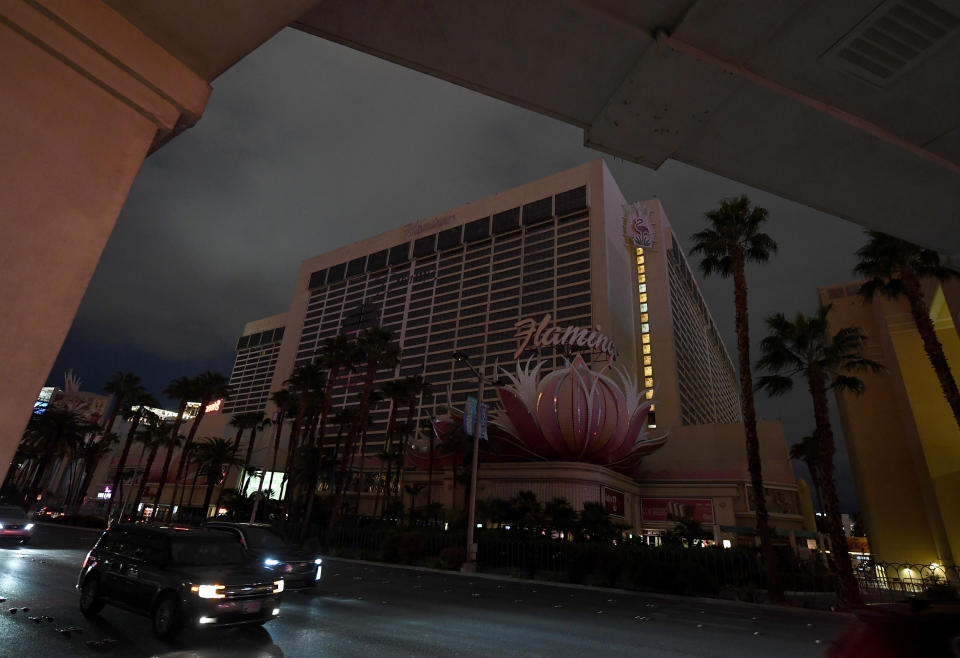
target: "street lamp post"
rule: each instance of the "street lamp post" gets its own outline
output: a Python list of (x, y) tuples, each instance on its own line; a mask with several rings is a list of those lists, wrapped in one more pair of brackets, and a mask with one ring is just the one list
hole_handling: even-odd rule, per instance
[[(474, 424), (471, 479), (468, 512), (466, 548), (466, 560), (461, 567), (461, 572), (475, 572), (477, 568), (477, 546), (474, 540), (476, 498), (478, 474), (478, 463), (480, 424), (480, 405), (482, 404), (484, 388), (486, 380), (482, 373), (476, 370), (464, 353), (458, 351), (453, 354), (455, 360), (464, 363), (478, 379), (477, 407)], [(497, 384), (499, 380), (490, 383)]]

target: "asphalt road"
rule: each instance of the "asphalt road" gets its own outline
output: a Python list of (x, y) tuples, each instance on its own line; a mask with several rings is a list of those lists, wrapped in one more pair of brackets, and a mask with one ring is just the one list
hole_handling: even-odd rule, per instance
[[(172, 644), (154, 639), (149, 619), (107, 606), (97, 619), (85, 619), (78, 610), (75, 582), (84, 555), (95, 540), (97, 532), (38, 525), (32, 545), (0, 548), (0, 619), (0, 655), (21, 658), (36, 656), (567, 656), (819, 656), (850, 621), (846, 615), (721, 601), (624, 592), (383, 566), (330, 559), (325, 561), (323, 582), (314, 592), (285, 594), (280, 617), (261, 628), (186, 631)], [(87, 642), (108, 642), (91, 648)]]

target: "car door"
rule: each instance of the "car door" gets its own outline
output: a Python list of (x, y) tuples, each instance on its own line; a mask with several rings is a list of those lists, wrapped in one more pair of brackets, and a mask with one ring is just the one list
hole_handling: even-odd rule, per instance
[(140, 610), (149, 611), (157, 593), (160, 591), (169, 554), (169, 541), (165, 536), (144, 536), (138, 546), (137, 561), (126, 574), (130, 597), (128, 605)]
[(119, 530), (112, 530), (106, 534), (98, 548), (99, 556), (99, 570), (103, 595), (109, 599), (116, 601), (124, 601), (125, 582), (122, 573), (125, 560), (124, 555), (129, 549), (129, 538), (126, 532)]

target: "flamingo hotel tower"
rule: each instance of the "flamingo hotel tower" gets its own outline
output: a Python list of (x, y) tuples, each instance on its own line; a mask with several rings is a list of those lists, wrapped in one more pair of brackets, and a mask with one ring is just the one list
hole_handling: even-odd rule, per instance
[[(627, 475), (609, 470), (600, 462), (580, 466), (597, 469), (594, 476), (579, 474), (577, 489), (547, 467), (559, 468), (556, 460), (528, 465), (539, 473), (514, 474), (486, 483), (485, 496), (505, 496), (526, 487), (543, 499), (562, 494), (574, 503), (601, 498), (601, 485), (620, 493), (626, 521), (643, 526), (642, 497), (707, 502), (711, 510), (701, 520), (734, 528), (751, 525), (750, 507), (736, 370), (724, 346), (677, 238), (658, 199), (628, 204), (602, 159), (310, 258), (302, 263), (289, 312), (247, 324), (239, 340), (231, 382), (233, 394), (220, 415), (272, 409), (268, 394), (281, 388), (295, 366), (313, 361), (325, 339), (378, 325), (394, 332), (403, 354), (397, 368), (378, 372), (377, 384), (408, 375), (424, 375), (433, 393), (422, 398), (417, 413), (421, 439), (431, 434), (431, 419), (446, 408), (462, 409), (468, 395), (476, 394), (477, 378), (452, 355), (460, 351), (489, 377), (504, 376), (538, 364), (543, 374), (567, 367), (576, 355), (590, 372), (617, 372), (625, 397), (647, 405), (644, 437), (667, 437)], [(779, 424), (763, 422), (765, 476), (771, 486), (783, 488), (783, 526), (799, 525), (797, 489)], [(366, 439), (368, 456), (383, 451), (390, 402), (374, 407)], [(363, 373), (343, 376), (334, 391), (333, 407), (355, 405)], [(495, 417), (502, 405), (498, 391), (488, 386), (483, 396)], [(480, 472), (504, 469), (504, 464), (484, 464)]]

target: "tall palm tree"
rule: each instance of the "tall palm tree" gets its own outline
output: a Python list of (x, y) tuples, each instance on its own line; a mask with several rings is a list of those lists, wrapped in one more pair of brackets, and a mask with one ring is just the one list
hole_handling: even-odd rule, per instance
[(132, 373), (119, 371), (102, 387), (104, 391), (114, 396), (113, 404), (103, 431), (104, 436), (108, 435), (112, 430), (116, 417), (122, 412), (129, 407), (128, 398), (143, 389), (140, 378)]
[[(387, 466), (382, 488), (383, 493), (384, 511), (389, 503), (392, 466), (395, 461), (392, 445), (396, 429), (396, 418), (399, 407), (412, 399), (411, 390), (407, 377), (386, 382), (382, 387), (382, 392), (385, 398), (389, 399), (391, 403), (387, 426), (384, 452), (379, 455), (382, 464)], [(376, 516), (380, 498), (380, 488), (378, 488), (374, 505), (374, 516)]]
[(103, 436), (98, 431), (90, 434), (85, 439), (81, 452), (81, 456), (83, 460), (83, 473), (80, 484), (74, 490), (69, 506), (71, 513), (76, 514), (82, 504), (95, 472), (102, 458), (119, 439), (113, 431)]
[[(289, 417), (295, 410), (296, 401), (290, 390), (284, 388), (273, 392), (270, 397), (270, 401), (277, 407), (276, 416), (274, 422), (275, 431), (273, 456), (268, 489), (273, 491), (273, 480), (277, 467), (278, 455), (280, 447), (283, 427), (285, 418)], [(261, 489), (263, 483), (261, 478)]]
[(405, 377), (406, 388), (408, 393), (408, 405), (406, 421), (403, 434), (403, 440), (399, 452), (399, 457), (396, 477), (397, 483), (396, 488), (399, 492), (399, 485), (405, 464), (406, 450), (406, 441), (415, 435), (417, 427), (414, 417), (423, 395), (428, 395), (431, 391), (431, 386), (421, 374)]
[(214, 488), (222, 484), (229, 475), (229, 471), (234, 467), (242, 464), (241, 459), (236, 455), (236, 451), (232, 442), (222, 438), (215, 438), (207, 437), (203, 442), (198, 443), (194, 460), (199, 471), (205, 474), (206, 480), (206, 490), (202, 508), (205, 519), (211, 501)]
[[(162, 494), (166, 484), (172, 459), (175, 449), (181, 442), (179, 431), (188, 402), (197, 396), (196, 378), (180, 377), (171, 381), (163, 391), (163, 395), (169, 398), (178, 400), (178, 413), (170, 432), (170, 437), (155, 497), (155, 515), (159, 510), (162, 498)], [(176, 489), (174, 489), (174, 495), (171, 499), (171, 511), (173, 506), (172, 502), (176, 497)]]
[(46, 484), (54, 475), (51, 471), (58, 456), (64, 456), (78, 453), (86, 435), (97, 430), (97, 426), (89, 423), (83, 415), (60, 406), (49, 406), (43, 414), (32, 416), (25, 431), (24, 441), (35, 461), (33, 473), (25, 488), (29, 497), (35, 500), (37, 495), (46, 496)]
[(812, 482), (817, 498), (818, 506), (820, 510), (824, 510), (823, 503), (822, 490), (820, 482), (820, 446), (818, 436), (815, 431), (812, 435), (802, 437), (799, 442), (791, 446), (789, 454), (791, 459), (801, 461), (806, 465), (811, 476)]
[[(245, 475), (251, 472), (251, 463), (257, 432), (262, 431), (272, 423), (271, 419), (265, 415), (263, 411), (247, 412), (249, 424), (248, 426), (250, 431), (243, 464), (243, 472)], [(243, 486), (242, 483), (240, 488), (242, 492)]]
[(109, 522), (112, 509), (121, 487), (123, 474), (135, 434), (141, 422), (147, 417), (156, 416), (146, 407), (156, 407), (160, 405), (154, 397), (141, 387), (127, 398), (130, 405), (126, 410), (125, 414), (130, 421), (130, 426), (118, 461), (113, 480), (110, 496), (107, 502), (104, 518)]
[[(157, 415), (147, 419), (145, 426), (138, 432), (138, 438), (148, 450), (148, 455), (132, 508), (136, 516), (158, 452), (160, 448), (169, 444), (172, 423), (163, 422)], [(156, 508), (153, 513), (155, 518)]]
[(326, 424), (332, 401), (333, 391), (339, 380), (344, 369), (352, 369), (360, 357), (358, 346), (355, 342), (341, 333), (335, 337), (325, 339), (319, 347), (317, 358), (317, 364), (328, 372), (322, 407), (320, 414), (318, 436), (318, 442), (322, 452), (324, 442)]
[(868, 231), (869, 242), (856, 252), (859, 260), (853, 271), (868, 279), (860, 288), (860, 295), (870, 301), (877, 292), (890, 299), (904, 295), (908, 300), (912, 317), (922, 340), (926, 355), (937, 376), (943, 393), (959, 427), (960, 423), (960, 391), (954, 378), (938, 337), (922, 287), (922, 279), (933, 278), (941, 281), (960, 276), (957, 272), (942, 265), (936, 252), (876, 231)]
[(290, 438), (287, 451), (287, 467), (283, 477), (283, 482), (289, 482), (285, 498), (285, 503), (289, 512), (293, 502), (295, 486), (293, 486), (297, 457), (297, 450), (304, 427), (304, 421), (311, 402), (323, 391), (325, 379), (322, 368), (315, 363), (305, 363), (294, 368), (288, 380), (284, 383), (297, 397), (297, 414), (293, 421), (293, 426), (290, 431)]
[(742, 411), (745, 435), (748, 468), (755, 499), (757, 532), (760, 538), (767, 574), (767, 587), (774, 602), (783, 603), (785, 599), (777, 561), (773, 548), (761, 464), (751, 368), (749, 324), (745, 263), (766, 263), (777, 248), (776, 242), (761, 230), (768, 217), (767, 209), (757, 206), (752, 206), (747, 196), (723, 199), (719, 207), (705, 214), (710, 227), (693, 235), (694, 243), (691, 254), (702, 256), (699, 265), (704, 276), (717, 274), (724, 278), (733, 277), (734, 284), (735, 310)]
[[(229, 380), (220, 373), (206, 371), (198, 376), (195, 381), (196, 387), (195, 391), (200, 397), (200, 405), (185, 441), (183, 450), (174, 482), (176, 486), (182, 476), (187, 477), (183, 471), (187, 454), (193, 442), (195, 435), (206, 412), (206, 406), (216, 399), (228, 399), (230, 394), (229, 385)], [(184, 488), (180, 493), (180, 501), (178, 505), (182, 505), (186, 482), (184, 482)], [(177, 495), (175, 489), (173, 497)]]
[(761, 341), (762, 356), (758, 362), (758, 368), (773, 373), (759, 378), (758, 387), (773, 396), (785, 394), (792, 389), (795, 376), (804, 379), (812, 398), (817, 438), (820, 445), (820, 478), (833, 553), (839, 573), (841, 601), (849, 607), (862, 604), (844, 534), (834, 480), (834, 458), (835, 446), (829, 416), (827, 390), (846, 391), (858, 395), (864, 391), (864, 382), (852, 373), (883, 371), (882, 365), (864, 357), (862, 351), (866, 337), (855, 327), (844, 328), (829, 337), (827, 317), (830, 305), (821, 308), (812, 318), (799, 313), (792, 322), (780, 313), (766, 319), (770, 334)]
[(334, 496), (334, 504), (329, 519), (327, 537), (331, 537), (331, 532), (336, 522), (338, 512), (343, 499), (344, 477), (351, 460), (354, 443), (361, 430), (366, 424), (369, 413), (371, 397), (374, 389), (374, 379), (378, 369), (395, 368), (400, 356), (400, 350), (391, 331), (378, 327), (372, 327), (361, 331), (356, 341), (366, 363), (364, 381), (357, 414), (344, 441), (344, 447)]

